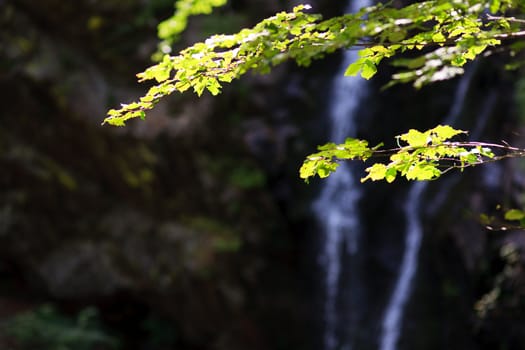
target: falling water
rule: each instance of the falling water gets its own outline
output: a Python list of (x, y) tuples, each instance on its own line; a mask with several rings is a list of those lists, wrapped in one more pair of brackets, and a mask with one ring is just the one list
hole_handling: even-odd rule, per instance
[[(324, 350), (332, 350), (345, 345), (347, 349), (349, 344), (342, 344), (336, 333), (338, 318), (336, 310), (340, 291), (341, 260), (343, 255), (341, 248), (345, 245), (347, 249), (347, 254), (351, 256), (356, 254), (358, 250), (359, 222), (359, 214), (357, 210), (357, 203), (361, 196), (361, 192), (356, 185), (356, 180), (348, 163), (342, 163), (336, 172), (329, 177), (324, 183), (320, 195), (313, 204), (314, 212), (323, 230), (324, 240), (320, 261), (325, 273), (324, 332)], [(331, 124), (330, 140), (336, 142), (343, 142), (345, 138), (355, 134), (357, 108), (366, 91), (365, 80), (355, 77), (345, 77), (344, 72), (349, 64), (357, 59), (357, 51), (349, 50), (344, 53), (343, 62), (332, 83), (329, 110), (329, 116)], [(347, 6), (346, 13), (355, 12), (366, 6), (370, 6), (370, 0), (354, 0)]]
[[(423, 196), (429, 182), (416, 182), (411, 187), (408, 194), (404, 208), (404, 213), (406, 220), (405, 250), (399, 272), (399, 275), (382, 321), (382, 332), (380, 344), (380, 350), (396, 350), (397, 344), (401, 330), (404, 307), (410, 295), (411, 289), (411, 283), (418, 267), (418, 255), (421, 243), (423, 232), (422, 221), (420, 209)], [(474, 69), (470, 69), (461, 79), (455, 92), (452, 106), (447, 117), (444, 119), (443, 123), (449, 125), (455, 123), (463, 108), (466, 97), (472, 78)]]

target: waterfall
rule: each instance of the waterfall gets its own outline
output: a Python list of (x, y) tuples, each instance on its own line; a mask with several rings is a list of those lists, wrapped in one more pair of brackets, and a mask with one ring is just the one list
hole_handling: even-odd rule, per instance
[[(332, 350), (344, 347), (349, 349), (350, 344), (345, 344), (343, 340), (338, 339), (337, 330), (339, 319), (337, 312), (337, 301), (341, 297), (339, 288), (342, 267), (341, 263), (344, 253), (341, 248), (346, 245), (346, 254), (351, 256), (356, 254), (358, 250), (359, 226), (359, 214), (357, 208), (357, 203), (361, 196), (355, 177), (348, 163), (342, 163), (336, 172), (324, 181), (320, 194), (313, 204), (313, 209), (316, 217), (322, 228), (324, 242), (319, 260), (325, 274), (324, 287), (324, 350)], [(357, 108), (366, 92), (366, 83), (361, 77), (345, 77), (344, 72), (349, 64), (357, 60), (357, 51), (348, 49), (344, 54), (343, 61), (332, 83), (329, 110), (329, 116), (331, 125), (330, 141), (341, 143), (347, 137), (355, 135)], [(370, 0), (355, 0), (350, 2), (346, 10), (347, 13), (358, 11), (362, 7), (370, 6)]]
[[(382, 332), (380, 340), (380, 350), (396, 350), (402, 326), (402, 321), (405, 304), (410, 296), (412, 281), (417, 271), (418, 265), (418, 257), (423, 233), (422, 220), (422, 214), (420, 210), (421, 204), (424, 194), (429, 182), (415, 182), (410, 188), (409, 192), (406, 199), (406, 203), (403, 207), (406, 225), (405, 248), (397, 280), (392, 294), (386, 309), (382, 323)], [(467, 93), (472, 80), (474, 69), (471, 69), (462, 77), (456, 89), (450, 111), (447, 116), (443, 121), (444, 124), (450, 125), (455, 123), (459, 116), (463, 108)]]

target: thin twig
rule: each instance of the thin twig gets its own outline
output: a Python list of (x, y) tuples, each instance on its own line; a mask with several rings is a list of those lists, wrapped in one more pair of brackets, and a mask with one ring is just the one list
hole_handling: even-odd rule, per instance
[(520, 19), (515, 17), (511, 17), (493, 16), (487, 13), (486, 18), (488, 20), (505, 20), (509, 22), (521, 23), (525, 24), (525, 19)]

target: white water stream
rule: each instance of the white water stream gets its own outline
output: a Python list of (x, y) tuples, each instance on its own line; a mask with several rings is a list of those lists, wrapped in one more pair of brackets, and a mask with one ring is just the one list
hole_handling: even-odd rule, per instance
[[(324, 239), (320, 262), (323, 268), (325, 276), (324, 287), (324, 350), (332, 350), (341, 348), (350, 349), (349, 345), (338, 339), (337, 331), (338, 319), (337, 309), (341, 272), (342, 246), (346, 246), (348, 255), (354, 255), (358, 251), (359, 231), (359, 213), (357, 209), (357, 203), (362, 195), (350, 166), (345, 162), (340, 165), (337, 171), (324, 181), (320, 195), (315, 201), (313, 205), (314, 212), (322, 228)], [(357, 108), (366, 92), (366, 81), (359, 77), (345, 77), (344, 72), (349, 64), (357, 60), (357, 50), (347, 50), (344, 54), (343, 61), (333, 81), (331, 88), (331, 96), (328, 110), (331, 126), (330, 141), (342, 143), (346, 137), (355, 136)], [(354, 0), (347, 6), (346, 13), (355, 12), (361, 8), (372, 5), (370, 0)]]
[[(337, 308), (348, 295), (343, 295), (341, 279), (343, 270), (352, 272), (352, 268), (342, 265), (344, 256), (350, 257), (349, 262), (359, 252), (359, 239), (361, 227), (358, 203), (363, 194), (348, 162), (340, 163), (338, 170), (325, 180), (319, 196), (313, 203), (314, 213), (321, 227), (323, 236), (322, 250), (319, 258), (324, 274), (324, 311), (323, 350), (352, 349), (354, 341), (346, 338), (345, 333), (355, 335), (358, 324), (357, 318), (342, 314)], [(410, 187), (403, 210), (406, 222), (406, 230), (404, 251), (397, 279), (382, 319), (379, 350), (396, 350), (403, 324), (404, 310), (411, 293), (413, 280), (418, 268), (418, 259), (423, 233), (421, 205), (429, 182), (416, 182)], [(343, 61), (332, 83), (328, 114), (330, 122), (330, 140), (337, 143), (344, 142), (345, 137), (356, 136), (357, 110), (362, 100), (367, 94), (367, 82), (357, 77), (344, 77), (344, 72), (349, 64), (357, 59), (357, 50), (347, 50), (344, 54)], [(462, 77), (455, 91), (450, 111), (441, 123), (454, 126), (463, 108), (475, 69), (471, 69)], [(355, 12), (361, 8), (371, 5), (371, 0), (351, 0), (345, 12)], [(349, 319), (351, 324), (339, 324)]]
[[(402, 261), (399, 272), (392, 295), (386, 309), (382, 323), (382, 332), (380, 340), (380, 350), (396, 350), (403, 323), (402, 321), (405, 305), (410, 296), (413, 279), (417, 271), (418, 265), (418, 258), (423, 232), (421, 212), (421, 204), (424, 194), (429, 182), (415, 182), (410, 188), (404, 207), (404, 212), (406, 224), (405, 248)], [(472, 79), (474, 70), (472, 69), (465, 74), (460, 81), (456, 89), (450, 111), (442, 123), (448, 125), (454, 125), (460, 114), (464, 106), (465, 101)]]

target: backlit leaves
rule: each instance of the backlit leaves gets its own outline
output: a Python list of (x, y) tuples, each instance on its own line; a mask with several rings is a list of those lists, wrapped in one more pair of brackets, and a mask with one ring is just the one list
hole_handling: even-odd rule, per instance
[(321, 178), (325, 178), (335, 171), (339, 165), (337, 160), (351, 160), (356, 159), (365, 160), (369, 158), (377, 147), (371, 148), (368, 147), (368, 142), (361, 140), (351, 138), (347, 138), (343, 144), (328, 143), (318, 147), (319, 152), (307, 156), (300, 169), (300, 177), (304, 179), (308, 183), (309, 178), (317, 175)]
[[(403, 70), (393, 75), (392, 84), (398, 82), (411, 82), (418, 88), (433, 82), (448, 79), (463, 73), (463, 66), (491, 48), (502, 44), (502, 40), (515, 38), (515, 34), (523, 30), (521, 21), (510, 21), (501, 16), (493, 18), (486, 16), (487, 11), (499, 14), (517, 7), (517, 2), (509, 0), (466, 0), (462, 1), (430, 0), (412, 4), (401, 8), (393, 8), (389, 2), (362, 9), (358, 12), (324, 20), (318, 15), (305, 13), (311, 7), (304, 5), (295, 7), (292, 12), (282, 12), (263, 20), (252, 28), (247, 28), (230, 35), (216, 35), (183, 50), (176, 55), (165, 55), (159, 63), (138, 74), (140, 81), (153, 80), (156, 84), (137, 102), (109, 111), (105, 123), (121, 126), (129, 119), (141, 118), (163, 98), (175, 92), (183, 92), (190, 89), (200, 96), (206, 90), (215, 95), (220, 93), (223, 84), (228, 83), (250, 71), (268, 73), (274, 66), (291, 59), (303, 67), (335, 50), (353, 47), (360, 48), (359, 57), (346, 70), (345, 75), (359, 75), (368, 80), (376, 74), (378, 65), (385, 59), (391, 59), (409, 51), (417, 52), (409, 58), (397, 59), (392, 62)], [(159, 36), (169, 44), (185, 25), (186, 16), (198, 13), (209, 13), (213, 7), (224, 5), (225, 0), (179, 0), (176, 6), (182, 20), (170, 19), (159, 26)], [(170, 49), (166, 47), (162, 52), (169, 53)]]
[(388, 48), (380, 45), (364, 49), (359, 52), (359, 58), (353, 63), (349, 65), (345, 72), (345, 76), (355, 76), (360, 71), (362, 77), (368, 80), (376, 74), (377, 70), (377, 66), (383, 58), (392, 56), (394, 54), (397, 47), (393, 46)]
[(442, 142), (460, 134), (465, 134), (466, 132), (461, 130), (455, 129), (450, 126), (446, 125), (439, 125), (432, 129), (423, 132), (413, 129), (411, 129), (406, 133), (398, 136), (399, 139), (405, 142), (412, 147), (422, 147), (428, 145), (437, 145), (442, 143)]
[(162, 40), (159, 46), (160, 52), (167, 53), (171, 52), (171, 44), (177, 40), (179, 36), (187, 27), (188, 17), (201, 14), (210, 14), (214, 7), (219, 7), (226, 4), (227, 0), (177, 0), (175, 3), (175, 11), (173, 16), (161, 22), (158, 26), (158, 37)]
[(309, 155), (305, 160), (300, 170), (300, 177), (308, 181), (310, 177), (317, 175), (324, 178), (337, 169), (338, 163), (345, 160), (360, 160), (365, 161), (376, 156), (388, 156), (389, 162), (385, 163), (376, 162), (365, 170), (367, 174), (360, 182), (384, 180), (390, 183), (400, 176), (410, 180), (424, 181), (438, 178), (445, 172), (454, 168), (463, 169), (467, 167), (483, 163), (487, 159), (493, 158), (494, 154), (491, 149), (478, 143), (458, 142), (453, 142), (449, 139), (467, 132), (455, 129), (447, 125), (439, 125), (434, 128), (423, 132), (413, 129), (404, 134), (397, 136), (398, 148), (382, 150), (381, 145), (369, 149), (367, 141), (352, 139), (347, 139), (345, 143), (340, 145), (329, 143), (318, 148), (319, 152)]

